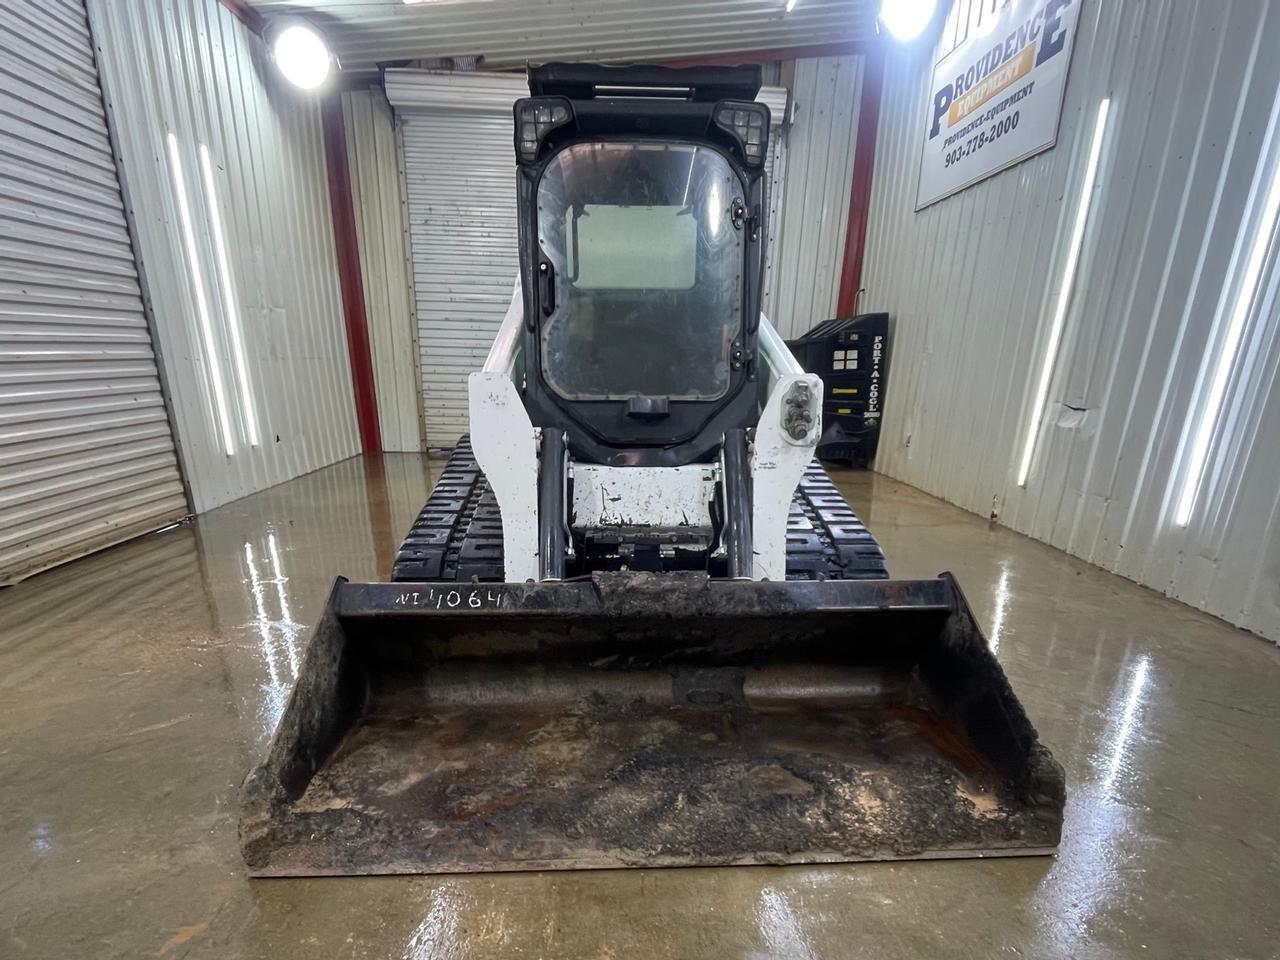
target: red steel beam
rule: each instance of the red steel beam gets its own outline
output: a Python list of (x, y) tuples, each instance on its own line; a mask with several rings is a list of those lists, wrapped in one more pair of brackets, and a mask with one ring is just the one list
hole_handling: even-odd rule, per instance
[(837, 317), (853, 316), (861, 283), (867, 235), (872, 179), (875, 162), (877, 132), (882, 93), (884, 66), (884, 52), (878, 44), (866, 51), (858, 119), (845, 243), (837, 305)]
[(366, 455), (382, 451), (375, 380), (371, 355), (351, 186), (341, 95), (335, 91), (323, 100), (321, 108), (326, 164), (340, 288), (343, 307), (357, 421), (362, 449)]
[(264, 19), (262, 15), (243, 0), (218, 0), (225, 7), (254, 33), (261, 35), (264, 27)]

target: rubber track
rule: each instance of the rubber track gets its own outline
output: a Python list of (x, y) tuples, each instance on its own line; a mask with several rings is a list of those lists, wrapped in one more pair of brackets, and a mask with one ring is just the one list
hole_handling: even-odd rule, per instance
[[(427, 501), (399, 549), (393, 567), (392, 580), (397, 581), (454, 581), (459, 579), (459, 563), (469, 530), (488, 488), (487, 483), (476, 462), (468, 437), (464, 436), (457, 443)], [(497, 579), (501, 580), (500, 539), (500, 524), (499, 520), (499, 559), (496, 566)]]
[(888, 579), (888, 573), (883, 553), (874, 537), (861, 521), (830, 478), (819, 461), (815, 459), (808, 466), (793, 497), (788, 521), (787, 540), (787, 580), (846, 579)]
[[(437, 484), (398, 552), (393, 570), (394, 581), (459, 581), (500, 582), (503, 578), (501, 516), (495, 498), (476, 462), (468, 438), (463, 436), (450, 457)], [(889, 577), (883, 555), (876, 541), (845, 500), (817, 459), (809, 465), (794, 495), (788, 520), (787, 545), (787, 580), (848, 579), (883, 579)]]

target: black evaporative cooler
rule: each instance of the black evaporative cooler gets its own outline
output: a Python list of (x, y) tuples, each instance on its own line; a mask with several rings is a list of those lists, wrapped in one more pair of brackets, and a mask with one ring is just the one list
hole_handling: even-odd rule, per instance
[(789, 347), (805, 371), (819, 375), (824, 382), (823, 431), (816, 452), (819, 459), (866, 466), (876, 453), (885, 393), (888, 343), (888, 313), (873, 313), (824, 321), (799, 338), (788, 342)]

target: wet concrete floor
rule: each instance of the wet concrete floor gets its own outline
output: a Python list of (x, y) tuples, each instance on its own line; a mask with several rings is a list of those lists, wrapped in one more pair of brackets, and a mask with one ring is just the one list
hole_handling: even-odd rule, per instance
[(236, 788), (271, 736), (306, 639), (334, 576), (385, 578), (396, 542), (424, 500), (436, 463), (390, 455), (379, 465), (355, 459), (211, 512), (195, 523), (44, 573), (0, 595), (0, 957), (616, 958), (1061, 957), (1277, 957), (1280, 950), (1280, 652), (1271, 644), (878, 475), (840, 472), (836, 478), (884, 545), (894, 575), (907, 578), (954, 570), (1042, 738), (1067, 768), (1069, 797), (1063, 843), (1056, 858), (759, 868), (685, 869), (432, 877), (248, 881), (236, 844)]

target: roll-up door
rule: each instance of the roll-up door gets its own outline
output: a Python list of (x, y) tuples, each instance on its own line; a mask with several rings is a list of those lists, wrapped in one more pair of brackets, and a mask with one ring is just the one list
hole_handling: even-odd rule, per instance
[(169, 524), (188, 513), (140, 290), (109, 138), (86, 15), (80, 0), (8, 3), (0, 20), (0, 263), (0, 584), (10, 583), (46, 567)]
[[(467, 375), (481, 367), (508, 306), (518, 271), (516, 201), (511, 106), (529, 91), (523, 76), (473, 73), (439, 73), (394, 69), (385, 72), (386, 92), (400, 122), (415, 288), (426, 437), (429, 447), (448, 447), (467, 431)], [(780, 131), (786, 113), (787, 90), (768, 86), (758, 97), (772, 108), (775, 148), (770, 164), (771, 174), (784, 168)], [(780, 199), (783, 186), (780, 177), (770, 187)]]

